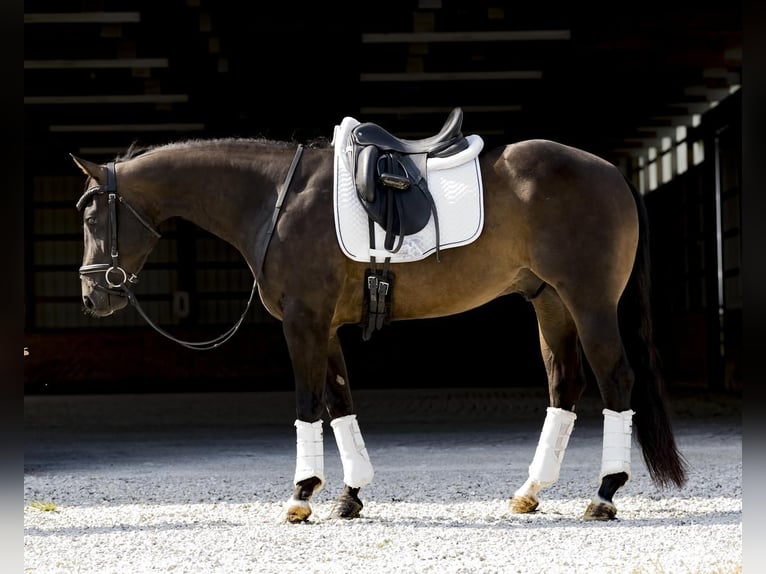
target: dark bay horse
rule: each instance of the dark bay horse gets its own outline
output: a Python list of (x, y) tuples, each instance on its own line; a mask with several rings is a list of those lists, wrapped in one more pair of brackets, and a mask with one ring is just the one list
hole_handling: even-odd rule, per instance
[[(483, 230), (471, 243), (412, 262), (390, 264), (396, 284), (390, 302), (390, 320), (439, 317), (464, 312), (507, 294), (520, 293), (532, 301), (538, 322), (540, 343), (549, 383), (549, 405), (527, 480), (510, 496), (510, 510), (517, 514), (537, 509), (539, 491), (555, 483), (576, 417), (575, 408), (590, 377), (595, 378), (604, 406), (603, 452), (599, 472), (600, 486), (583, 514), (586, 520), (607, 520), (615, 518), (614, 494), (629, 480), (633, 425), (651, 478), (659, 486), (684, 486), (687, 469), (673, 436), (652, 341), (649, 301), (647, 227), (641, 197), (615, 166), (587, 152), (546, 140), (528, 140), (485, 151), (478, 157), (483, 191)], [(333, 517), (356, 518), (363, 506), (358, 491), (373, 479), (373, 469), (356, 416), (337, 329), (346, 324), (362, 324), (368, 263), (353, 260), (340, 249), (333, 218), (334, 150), (327, 142), (303, 146), (292, 142), (232, 138), (177, 142), (127, 154), (103, 165), (74, 157), (75, 162), (87, 176), (86, 190), (78, 203), (84, 218), (84, 254), (80, 274), (84, 307), (94, 317), (108, 316), (133, 301), (130, 285), (158, 241), (157, 225), (170, 218), (183, 218), (238, 248), (252, 271), (260, 298), (268, 312), (281, 321), (295, 376), (297, 448), (293, 492), (285, 507), (286, 521), (303, 522), (311, 515), (310, 497), (324, 486), (323, 417), (328, 418), (340, 450), (345, 486), (334, 506)], [(430, 142), (394, 140), (411, 150), (423, 151)]]

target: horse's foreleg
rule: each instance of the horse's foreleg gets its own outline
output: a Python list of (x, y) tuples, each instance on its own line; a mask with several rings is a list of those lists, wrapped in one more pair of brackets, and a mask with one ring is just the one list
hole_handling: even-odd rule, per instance
[(332, 513), (332, 517), (343, 518), (353, 518), (358, 517), (363, 506), (358, 496), (359, 489), (372, 481), (374, 472), (355, 414), (345, 416), (331, 420), (331, 422), (340, 454), (344, 475), (344, 490), (337, 500)]
[(293, 493), (285, 506), (286, 520), (290, 522), (305, 522), (312, 513), (310, 502), (312, 495), (322, 489), (325, 481), (324, 472), (323, 433), (321, 414), (323, 406), (327, 365), (327, 347), (329, 320), (323, 321), (320, 314), (308, 308), (300, 301), (294, 300), (286, 303), (283, 321), (283, 329), (294, 372), (296, 392), (296, 461)]
[(337, 335), (330, 338), (329, 344), (327, 382), (325, 389), (326, 407), (332, 419), (331, 424), (339, 451), (344, 473), (344, 489), (336, 501), (331, 514), (335, 518), (354, 518), (359, 517), (363, 504), (358, 495), (360, 488), (370, 483), (374, 473), (353, 407), (353, 403), (348, 383), (346, 366)]
[(311, 423), (295, 419), (296, 437), (296, 465), (294, 477), (294, 489), (293, 494), (286, 506), (286, 519), (290, 522), (302, 522), (308, 519), (312, 512), (309, 501), (312, 495), (323, 488), (325, 480), (324, 475), (323, 432), (321, 420)]

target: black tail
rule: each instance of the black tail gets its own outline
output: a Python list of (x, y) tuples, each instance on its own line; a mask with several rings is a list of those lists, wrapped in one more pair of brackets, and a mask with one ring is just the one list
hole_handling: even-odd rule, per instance
[(679, 487), (683, 486), (687, 479), (687, 464), (678, 450), (668, 414), (664, 382), (660, 373), (658, 354), (653, 342), (648, 221), (642, 196), (631, 182), (626, 179), (636, 202), (639, 219), (639, 242), (633, 270), (619, 305), (620, 331), (630, 364), (635, 374), (635, 381), (632, 392), (631, 405), (634, 411), (633, 424), (650, 476), (654, 483), (662, 487), (672, 483)]

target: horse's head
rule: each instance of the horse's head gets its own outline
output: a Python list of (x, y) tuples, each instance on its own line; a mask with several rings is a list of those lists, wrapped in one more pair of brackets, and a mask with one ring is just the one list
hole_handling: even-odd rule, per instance
[(127, 305), (132, 294), (129, 286), (137, 281), (137, 276), (160, 236), (149, 219), (129, 204), (118, 190), (116, 167), (114, 161), (104, 166), (72, 156), (76, 164), (87, 176), (85, 191), (77, 203), (77, 209), (83, 212), (84, 248), (82, 264), (79, 270), (81, 280), (82, 298), (86, 312), (97, 317), (107, 316)]

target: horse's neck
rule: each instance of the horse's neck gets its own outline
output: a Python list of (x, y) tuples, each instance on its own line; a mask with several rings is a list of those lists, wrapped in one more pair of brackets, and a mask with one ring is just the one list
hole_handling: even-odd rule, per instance
[(166, 167), (162, 180), (158, 180), (153, 207), (160, 221), (176, 217), (186, 220), (239, 248), (248, 243), (250, 235), (271, 215), (276, 199), (276, 192), (279, 185), (278, 178), (269, 174), (269, 170), (259, 170), (257, 165), (252, 163), (246, 168), (224, 164), (205, 159), (196, 164), (191, 162), (181, 167)]

